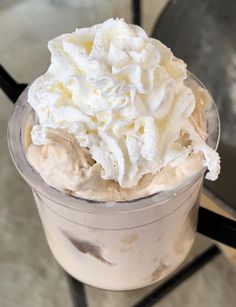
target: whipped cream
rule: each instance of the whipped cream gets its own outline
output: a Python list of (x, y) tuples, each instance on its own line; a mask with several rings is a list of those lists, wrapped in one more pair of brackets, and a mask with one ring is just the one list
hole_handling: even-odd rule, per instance
[[(34, 81), (29, 90), (28, 101), (36, 112), (39, 122), (33, 128), (31, 133), (32, 143), (36, 145), (48, 146), (53, 143), (48, 135), (48, 129), (59, 129), (65, 131), (73, 136), (80, 147), (89, 152), (96, 165), (96, 171), (102, 179), (116, 181), (122, 189), (135, 187), (144, 175), (158, 173), (166, 167), (178, 168), (188, 159), (198, 153), (202, 156), (202, 165), (208, 168), (207, 178), (214, 181), (220, 172), (219, 155), (205, 143), (203, 136), (197, 131), (191, 118), (196, 106), (196, 100), (191, 88), (183, 84), (187, 76), (185, 63), (173, 56), (170, 50), (159, 41), (148, 37), (144, 30), (137, 26), (125, 23), (123, 19), (110, 19), (102, 23), (89, 28), (77, 29), (71, 34), (64, 34), (50, 41), (48, 47), (51, 53), (51, 64), (47, 72)], [(183, 135), (188, 136), (187, 144), (182, 141)]]

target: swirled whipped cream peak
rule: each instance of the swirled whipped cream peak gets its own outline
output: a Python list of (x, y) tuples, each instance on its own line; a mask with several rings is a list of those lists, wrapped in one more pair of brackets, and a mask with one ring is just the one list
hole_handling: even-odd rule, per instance
[[(172, 183), (163, 185), (162, 173), (168, 182), (170, 177), (178, 182), (189, 176), (185, 166), (192, 160), (190, 175), (204, 167), (208, 168), (207, 178), (213, 180), (217, 178), (220, 168), (219, 155), (206, 144), (204, 113), (207, 105), (203, 90), (194, 91), (184, 83), (187, 76), (186, 65), (183, 61), (175, 57), (169, 49), (159, 41), (148, 37), (144, 30), (137, 26), (128, 24), (122, 19), (109, 19), (103, 23), (87, 28), (77, 29), (71, 34), (64, 34), (49, 41), (48, 46), (51, 53), (51, 63), (46, 73), (34, 81), (29, 90), (28, 101), (35, 111), (38, 119), (31, 131), (32, 144), (28, 147), (28, 156), (29, 160), (46, 182), (57, 188), (75, 192), (96, 189), (99, 185), (113, 191), (133, 190), (147, 181), (145, 188), (153, 182), (155, 191), (174, 187)], [(92, 182), (96, 187), (90, 187), (88, 182)], [(171, 176), (165, 174), (171, 169)], [(88, 163), (83, 162), (86, 158), (90, 159)], [(153, 179), (156, 175), (160, 179)]]

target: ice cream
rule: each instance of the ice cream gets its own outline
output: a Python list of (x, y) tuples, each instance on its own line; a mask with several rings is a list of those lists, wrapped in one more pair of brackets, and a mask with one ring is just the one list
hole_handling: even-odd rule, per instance
[(56, 259), (67, 272), (79, 280), (93, 286), (113, 290), (126, 290), (140, 288), (161, 280), (175, 270), (187, 256), (195, 237), (198, 209), (198, 198), (205, 170), (207, 178), (213, 180), (217, 178), (220, 168), (220, 159), (215, 150), (219, 129), (219, 120), (212, 99), (207, 91), (195, 77), (187, 72), (184, 62), (174, 57), (170, 50), (160, 42), (147, 36), (143, 29), (118, 19), (110, 19), (103, 23), (54, 38), (48, 45), (52, 55), (51, 64), (47, 72), (33, 82), (29, 89), (25, 90), (16, 103), (9, 125), (9, 147), (16, 166), (32, 189), (50, 248)]
[(34, 81), (29, 90), (28, 101), (34, 109), (38, 117), (38, 122), (31, 131), (32, 144), (28, 149), (27, 155), (30, 162), (48, 184), (58, 189), (86, 198), (110, 200), (128, 199), (174, 188), (204, 167), (208, 168), (207, 178), (213, 180), (217, 178), (220, 168), (218, 154), (205, 143), (204, 113), (207, 108), (207, 95), (202, 88), (200, 94), (185, 84), (187, 72), (185, 63), (173, 56), (170, 50), (159, 41), (148, 37), (140, 27), (126, 24), (123, 19), (110, 19), (102, 24), (77, 30), (71, 34), (64, 34), (50, 41), (48, 45), (51, 55), (51, 65), (46, 73)]

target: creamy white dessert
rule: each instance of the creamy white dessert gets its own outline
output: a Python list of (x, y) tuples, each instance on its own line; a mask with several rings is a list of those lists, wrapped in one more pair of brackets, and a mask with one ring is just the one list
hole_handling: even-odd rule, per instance
[(147, 195), (160, 191), (173, 189), (187, 178), (197, 173), (204, 167), (208, 168), (207, 178), (214, 181), (220, 172), (219, 155), (205, 143), (204, 113), (207, 107), (207, 95), (202, 89), (195, 93), (184, 82), (187, 77), (186, 64), (172, 55), (170, 50), (159, 41), (151, 38), (138, 26), (130, 25), (119, 19), (110, 19), (103, 23), (90, 28), (78, 29), (74, 33), (62, 35), (50, 41), (48, 45), (51, 55), (51, 65), (46, 73), (33, 82), (29, 91), (28, 100), (38, 116), (39, 122), (31, 129), (32, 144), (28, 149), (28, 160), (48, 184), (60, 190), (69, 192), (81, 197), (100, 200), (123, 200)]
[[(34, 81), (29, 90), (28, 101), (34, 110), (36, 119), (26, 136), (26, 155), (29, 162), (47, 184), (46, 190), (40, 188), (40, 182), (31, 185), (49, 245), (55, 257), (65, 270), (74, 277), (92, 286), (114, 290), (127, 290), (146, 286), (162, 279), (175, 270), (186, 257), (194, 240), (197, 220), (198, 204), (197, 200), (206, 168), (206, 179), (215, 180), (220, 172), (220, 159), (216, 151), (207, 145), (207, 119), (212, 100), (207, 91), (194, 81), (190, 87), (185, 63), (175, 57), (167, 47), (157, 40), (148, 37), (140, 27), (130, 25), (119, 19), (110, 19), (103, 23), (89, 28), (79, 29), (73, 33), (62, 35), (49, 42), (49, 49), (52, 55), (50, 67), (46, 73)], [(55, 198), (55, 191), (52, 187), (60, 191), (61, 199)]]

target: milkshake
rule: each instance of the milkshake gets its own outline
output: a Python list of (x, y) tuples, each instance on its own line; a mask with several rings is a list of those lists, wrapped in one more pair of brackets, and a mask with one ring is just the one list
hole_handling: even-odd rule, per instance
[(161, 280), (176, 269), (186, 257), (194, 240), (197, 220), (198, 204), (197, 200), (204, 175), (211, 180), (217, 179), (220, 169), (220, 160), (216, 150), (219, 134), (219, 119), (212, 98), (202, 84), (188, 72), (183, 61), (174, 57), (170, 50), (159, 41), (148, 37), (140, 27), (126, 24), (122, 19), (110, 19), (102, 24), (77, 30), (71, 34), (62, 35), (49, 42), (48, 46), (52, 55), (49, 70), (33, 82), (19, 98), (9, 123), (9, 147), (14, 162), (20, 173), (32, 188), (49, 246), (56, 259), (68, 273), (83, 282), (96, 287), (113, 290), (128, 290), (143, 287)]

